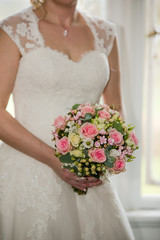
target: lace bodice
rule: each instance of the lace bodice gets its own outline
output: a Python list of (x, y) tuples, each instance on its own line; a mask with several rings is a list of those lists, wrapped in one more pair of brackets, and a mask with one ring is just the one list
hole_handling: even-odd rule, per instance
[(91, 16), (84, 12), (80, 12), (90, 28), (95, 40), (95, 49), (83, 54), (78, 62), (75, 62), (69, 59), (68, 56), (45, 45), (43, 37), (38, 28), (38, 18), (31, 7), (21, 12), (2, 21), (0, 25), (3, 30), (8, 34), (18, 47), (22, 55), (17, 75), (13, 92), (16, 119), (22, 124), (39, 137), (50, 144), (50, 131), (49, 127), (53, 121), (54, 118), (61, 114), (64, 114), (76, 103), (92, 102), (91, 103), (99, 102), (100, 98), (109, 78), (109, 71), (108, 56), (112, 48), (114, 38), (116, 34), (115, 25), (110, 22), (106, 22), (96, 17)]
[[(1, 28), (9, 35), (18, 47), (22, 55), (22, 56), (26, 53), (34, 49), (34, 48), (45, 47), (45, 42), (42, 35), (39, 30), (38, 26), (38, 22), (39, 20), (37, 16), (34, 12), (32, 8), (32, 7), (29, 8), (24, 10), (4, 20), (0, 23)], [(81, 15), (83, 16), (86, 21), (86, 24), (90, 27), (95, 39), (95, 49), (97, 49), (103, 51), (107, 54), (107, 57), (109, 55), (112, 48), (114, 38), (116, 34), (116, 29), (115, 24), (112, 23), (90, 15), (84, 11), (80, 11)]]

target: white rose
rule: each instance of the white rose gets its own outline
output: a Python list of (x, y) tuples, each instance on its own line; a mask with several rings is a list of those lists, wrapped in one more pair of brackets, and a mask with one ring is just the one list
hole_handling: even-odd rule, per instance
[(112, 149), (111, 151), (110, 149), (110, 156), (115, 158), (119, 156), (120, 154), (116, 149)]

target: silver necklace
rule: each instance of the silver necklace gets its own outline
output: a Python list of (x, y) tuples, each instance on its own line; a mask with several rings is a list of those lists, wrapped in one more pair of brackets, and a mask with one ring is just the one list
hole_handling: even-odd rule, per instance
[(66, 29), (65, 28), (63, 33), (64, 37), (67, 37), (68, 35), (68, 30)]
[[(65, 28), (61, 26), (61, 27), (63, 30), (63, 34), (65, 38), (67, 37), (70, 29), (71, 28), (67, 29)], [(78, 16), (77, 17), (78, 19)]]

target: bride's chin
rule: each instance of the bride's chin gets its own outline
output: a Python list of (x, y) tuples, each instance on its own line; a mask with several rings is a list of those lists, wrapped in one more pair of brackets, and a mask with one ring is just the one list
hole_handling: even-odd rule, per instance
[(66, 6), (71, 6), (75, 5), (78, 1), (79, 0), (52, 0), (53, 2), (59, 5)]

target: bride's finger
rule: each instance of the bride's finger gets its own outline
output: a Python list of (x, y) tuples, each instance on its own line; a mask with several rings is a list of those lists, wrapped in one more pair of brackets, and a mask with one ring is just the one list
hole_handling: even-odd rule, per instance
[(80, 184), (76, 182), (70, 182), (70, 186), (71, 184), (72, 186), (81, 190), (83, 190), (89, 187), (87, 184)]
[(87, 177), (88, 182), (95, 182), (102, 181), (100, 179), (93, 177)]

